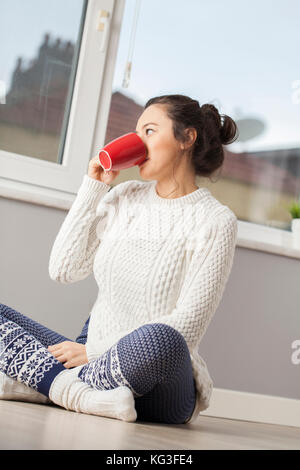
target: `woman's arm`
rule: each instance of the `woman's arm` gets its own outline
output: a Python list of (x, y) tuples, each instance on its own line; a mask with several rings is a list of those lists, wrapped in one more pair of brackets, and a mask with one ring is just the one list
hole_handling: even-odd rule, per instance
[(49, 268), (49, 275), (52, 280), (63, 283), (72, 283), (86, 278), (92, 270), (94, 256), (100, 242), (96, 232), (97, 225), (100, 219), (105, 216), (105, 212), (100, 216), (96, 217), (96, 211), (98, 203), (101, 199), (105, 200), (104, 196), (108, 193), (111, 188), (108, 184), (96, 180), (85, 174), (83, 180), (76, 197), (62, 225), (56, 238), (50, 255)]

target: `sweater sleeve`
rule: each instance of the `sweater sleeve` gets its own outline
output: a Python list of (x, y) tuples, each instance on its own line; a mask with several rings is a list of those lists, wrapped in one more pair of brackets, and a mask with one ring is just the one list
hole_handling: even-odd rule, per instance
[(48, 270), (51, 279), (64, 284), (71, 283), (84, 279), (91, 273), (93, 265), (94, 256), (100, 242), (96, 231), (99, 220), (104, 217), (105, 213), (97, 217), (96, 212), (99, 201), (104, 201), (104, 196), (109, 192), (110, 188), (115, 189), (105, 183), (96, 180), (85, 174), (83, 180), (76, 197), (56, 237), (51, 251)]
[[(171, 313), (157, 317), (146, 323), (164, 323), (171, 326), (182, 334), (186, 341), (190, 351), (194, 350), (204, 335), (222, 297), (232, 267), (236, 243), (238, 226), (236, 217), (232, 211), (231, 214), (207, 224), (207, 229), (203, 232), (206, 240), (205, 247), (202, 243), (196, 244), (188, 271), (186, 275), (178, 298), (175, 307)], [(129, 330), (120, 332), (101, 341), (97, 352), (86, 350), (89, 361), (98, 357), (121, 338), (136, 328), (132, 328)]]

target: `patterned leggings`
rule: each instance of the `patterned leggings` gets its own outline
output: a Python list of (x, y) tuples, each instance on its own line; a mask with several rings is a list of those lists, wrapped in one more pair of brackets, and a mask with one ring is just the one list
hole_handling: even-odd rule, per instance
[[(78, 375), (82, 381), (99, 390), (108, 390), (123, 385), (128, 386), (133, 392), (137, 414), (137, 421), (146, 421), (173, 424), (183, 424), (191, 415), (195, 407), (196, 389), (188, 347), (182, 335), (176, 330), (165, 324), (157, 323), (143, 325), (122, 338), (98, 358), (84, 365)], [(56, 375), (66, 368), (48, 351), (47, 347), (65, 341), (73, 341), (51, 330), (37, 322), (25, 316), (4, 304), (0, 304), (0, 370), (15, 379), (48, 396), (51, 384)], [(75, 342), (86, 344), (89, 318)]]

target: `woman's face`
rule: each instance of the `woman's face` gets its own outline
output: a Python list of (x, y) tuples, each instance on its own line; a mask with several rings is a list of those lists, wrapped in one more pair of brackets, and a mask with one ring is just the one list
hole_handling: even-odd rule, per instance
[(136, 131), (143, 141), (146, 147), (148, 160), (143, 164), (139, 165), (141, 177), (145, 179), (154, 180), (159, 180), (172, 177), (173, 169), (175, 162), (182, 150), (182, 144), (174, 138), (172, 126), (172, 120), (167, 116), (164, 105), (154, 104), (144, 110), (137, 122)]

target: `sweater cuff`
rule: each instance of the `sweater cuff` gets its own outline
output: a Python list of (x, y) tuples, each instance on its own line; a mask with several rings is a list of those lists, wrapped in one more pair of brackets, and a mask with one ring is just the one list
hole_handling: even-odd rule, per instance
[(97, 344), (96, 348), (91, 347), (91, 342), (87, 341), (86, 346), (86, 352), (88, 359), (89, 362), (100, 357), (100, 356), (106, 352), (114, 345), (118, 342), (120, 338), (124, 336), (134, 330), (127, 330), (127, 331), (119, 333), (118, 334), (113, 336), (109, 336), (108, 338), (101, 339)]
[(86, 353), (88, 360), (88, 362), (90, 362), (102, 355), (102, 352), (100, 350), (96, 352), (90, 347), (90, 344), (88, 340), (85, 345), (86, 347)]
[(83, 178), (82, 183), (78, 191), (77, 195), (79, 198), (84, 200), (87, 204), (92, 205), (97, 205), (101, 199), (111, 188), (111, 186), (107, 184), (90, 177), (86, 173)]

